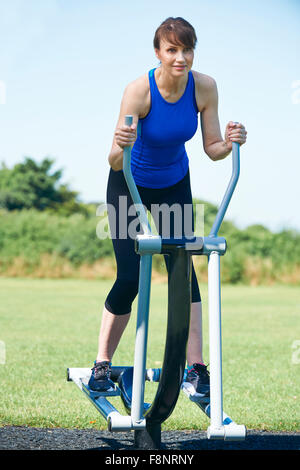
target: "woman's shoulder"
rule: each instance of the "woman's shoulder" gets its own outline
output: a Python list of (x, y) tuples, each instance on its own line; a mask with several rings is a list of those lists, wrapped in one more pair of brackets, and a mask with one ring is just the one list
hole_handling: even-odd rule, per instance
[(149, 93), (150, 89), (149, 81), (148, 77), (148, 73), (145, 73), (129, 83), (128, 84), (125, 89), (126, 94), (138, 96), (142, 98), (146, 96)]
[(215, 88), (216, 86), (216, 82), (214, 78), (210, 76), (200, 72), (193, 70), (191, 70), (192, 73), (194, 78), (195, 84), (196, 87), (202, 90), (210, 90)]
[(150, 107), (150, 87), (148, 78), (148, 74), (144, 74), (131, 82), (126, 86), (123, 97), (123, 103), (130, 105), (131, 108), (135, 109), (137, 115), (141, 118), (147, 115), (149, 111)]
[(217, 87), (216, 82), (213, 77), (196, 71), (192, 70), (193, 75), (195, 84), (195, 93), (197, 105), (199, 112), (202, 112), (211, 100), (214, 101), (217, 95)]

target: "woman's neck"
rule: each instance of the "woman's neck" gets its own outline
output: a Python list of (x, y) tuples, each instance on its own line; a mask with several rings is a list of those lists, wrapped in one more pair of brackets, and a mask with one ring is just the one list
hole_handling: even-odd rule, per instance
[(188, 79), (188, 69), (184, 75), (176, 77), (171, 75), (170, 73), (161, 66), (155, 70), (155, 77), (157, 86), (167, 94), (171, 95), (175, 95), (181, 93), (185, 89)]

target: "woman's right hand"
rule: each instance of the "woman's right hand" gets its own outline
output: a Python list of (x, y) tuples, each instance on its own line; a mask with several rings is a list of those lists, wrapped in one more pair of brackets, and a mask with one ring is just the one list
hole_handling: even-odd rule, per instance
[(118, 146), (122, 148), (133, 145), (136, 139), (137, 130), (137, 126), (134, 122), (131, 126), (123, 125), (117, 128), (115, 132), (115, 141)]

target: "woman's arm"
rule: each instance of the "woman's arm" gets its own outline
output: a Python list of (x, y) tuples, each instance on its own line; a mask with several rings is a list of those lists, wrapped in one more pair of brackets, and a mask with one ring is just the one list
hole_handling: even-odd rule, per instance
[[(124, 147), (133, 145), (136, 139), (137, 131), (137, 125), (139, 117), (143, 114), (147, 100), (147, 90), (145, 86), (145, 80), (141, 77), (127, 86), (124, 92), (121, 104), (119, 116), (110, 153), (108, 157), (108, 162), (114, 171), (120, 171), (123, 167), (123, 153)], [(133, 122), (131, 126), (127, 126), (124, 124), (126, 115), (133, 115)]]
[(223, 159), (231, 153), (232, 149), (232, 142), (239, 142), (242, 146), (246, 141), (247, 132), (242, 124), (236, 124), (231, 121), (227, 124), (225, 132), (225, 137), (223, 140), (221, 133), (218, 114), (218, 95), (216, 81), (212, 78), (205, 75), (205, 78), (201, 80), (201, 94), (205, 97), (201, 111), (201, 123), (203, 142), (203, 146), (206, 154), (214, 161)]

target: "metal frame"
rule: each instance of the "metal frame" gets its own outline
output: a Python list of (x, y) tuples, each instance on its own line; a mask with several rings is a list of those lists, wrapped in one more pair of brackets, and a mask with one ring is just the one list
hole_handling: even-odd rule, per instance
[[(110, 394), (92, 392), (87, 385), (91, 369), (68, 369), (68, 380), (72, 380), (85, 394), (107, 421), (109, 430), (114, 431), (135, 430), (135, 442), (141, 448), (160, 448), (161, 424), (172, 412), (176, 404), (181, 387), (187, 396), (201, 408), (211, 420), (207, 433), (208, 439), (240, 440), (246, 437), (246, 427), (237, 424), (223, 412), (222, 383), (221, 301), (220, 274), (220, 257), (226, 252), (226, 240), (217, 235), (239, 177), (240, 167), (239, 144), (232, 143), (232, 175), (212, 228), (208, 237), (196, 237), (192, 240), (163, 239), (152, 234), (150, 225), (131, 172), (131, 147), (124, 148), (123, 165), (124, 176), (143, 230), (143, 235), (137, 236), (135, 243), (136, 252), (140, 254), (140, 270), (134, 367), (112, 367), (112, 379), (120, 384)], [(184, 384), (183, 380), (185, 372), (186, 352), (189, 328), (191, 296), (191, 255), (206, 255), (208, 259), (209, 338), (210, 370), (210, 402), (195, 398)], [(162, 369), (146, 369), (146, 359), (152, 262), (152, 255), (157, 253), (169, 255), (168, 290), (168, 320), (166, 344)], [(145, 380), (159, 381), (159, 386), (153, 404), (144, 404)], [(120, 395), (129, 416), (124, 416), (108, 401), (107, 396)], [(126, 116), (125, 125), (132, 125), (132, 116)]]

